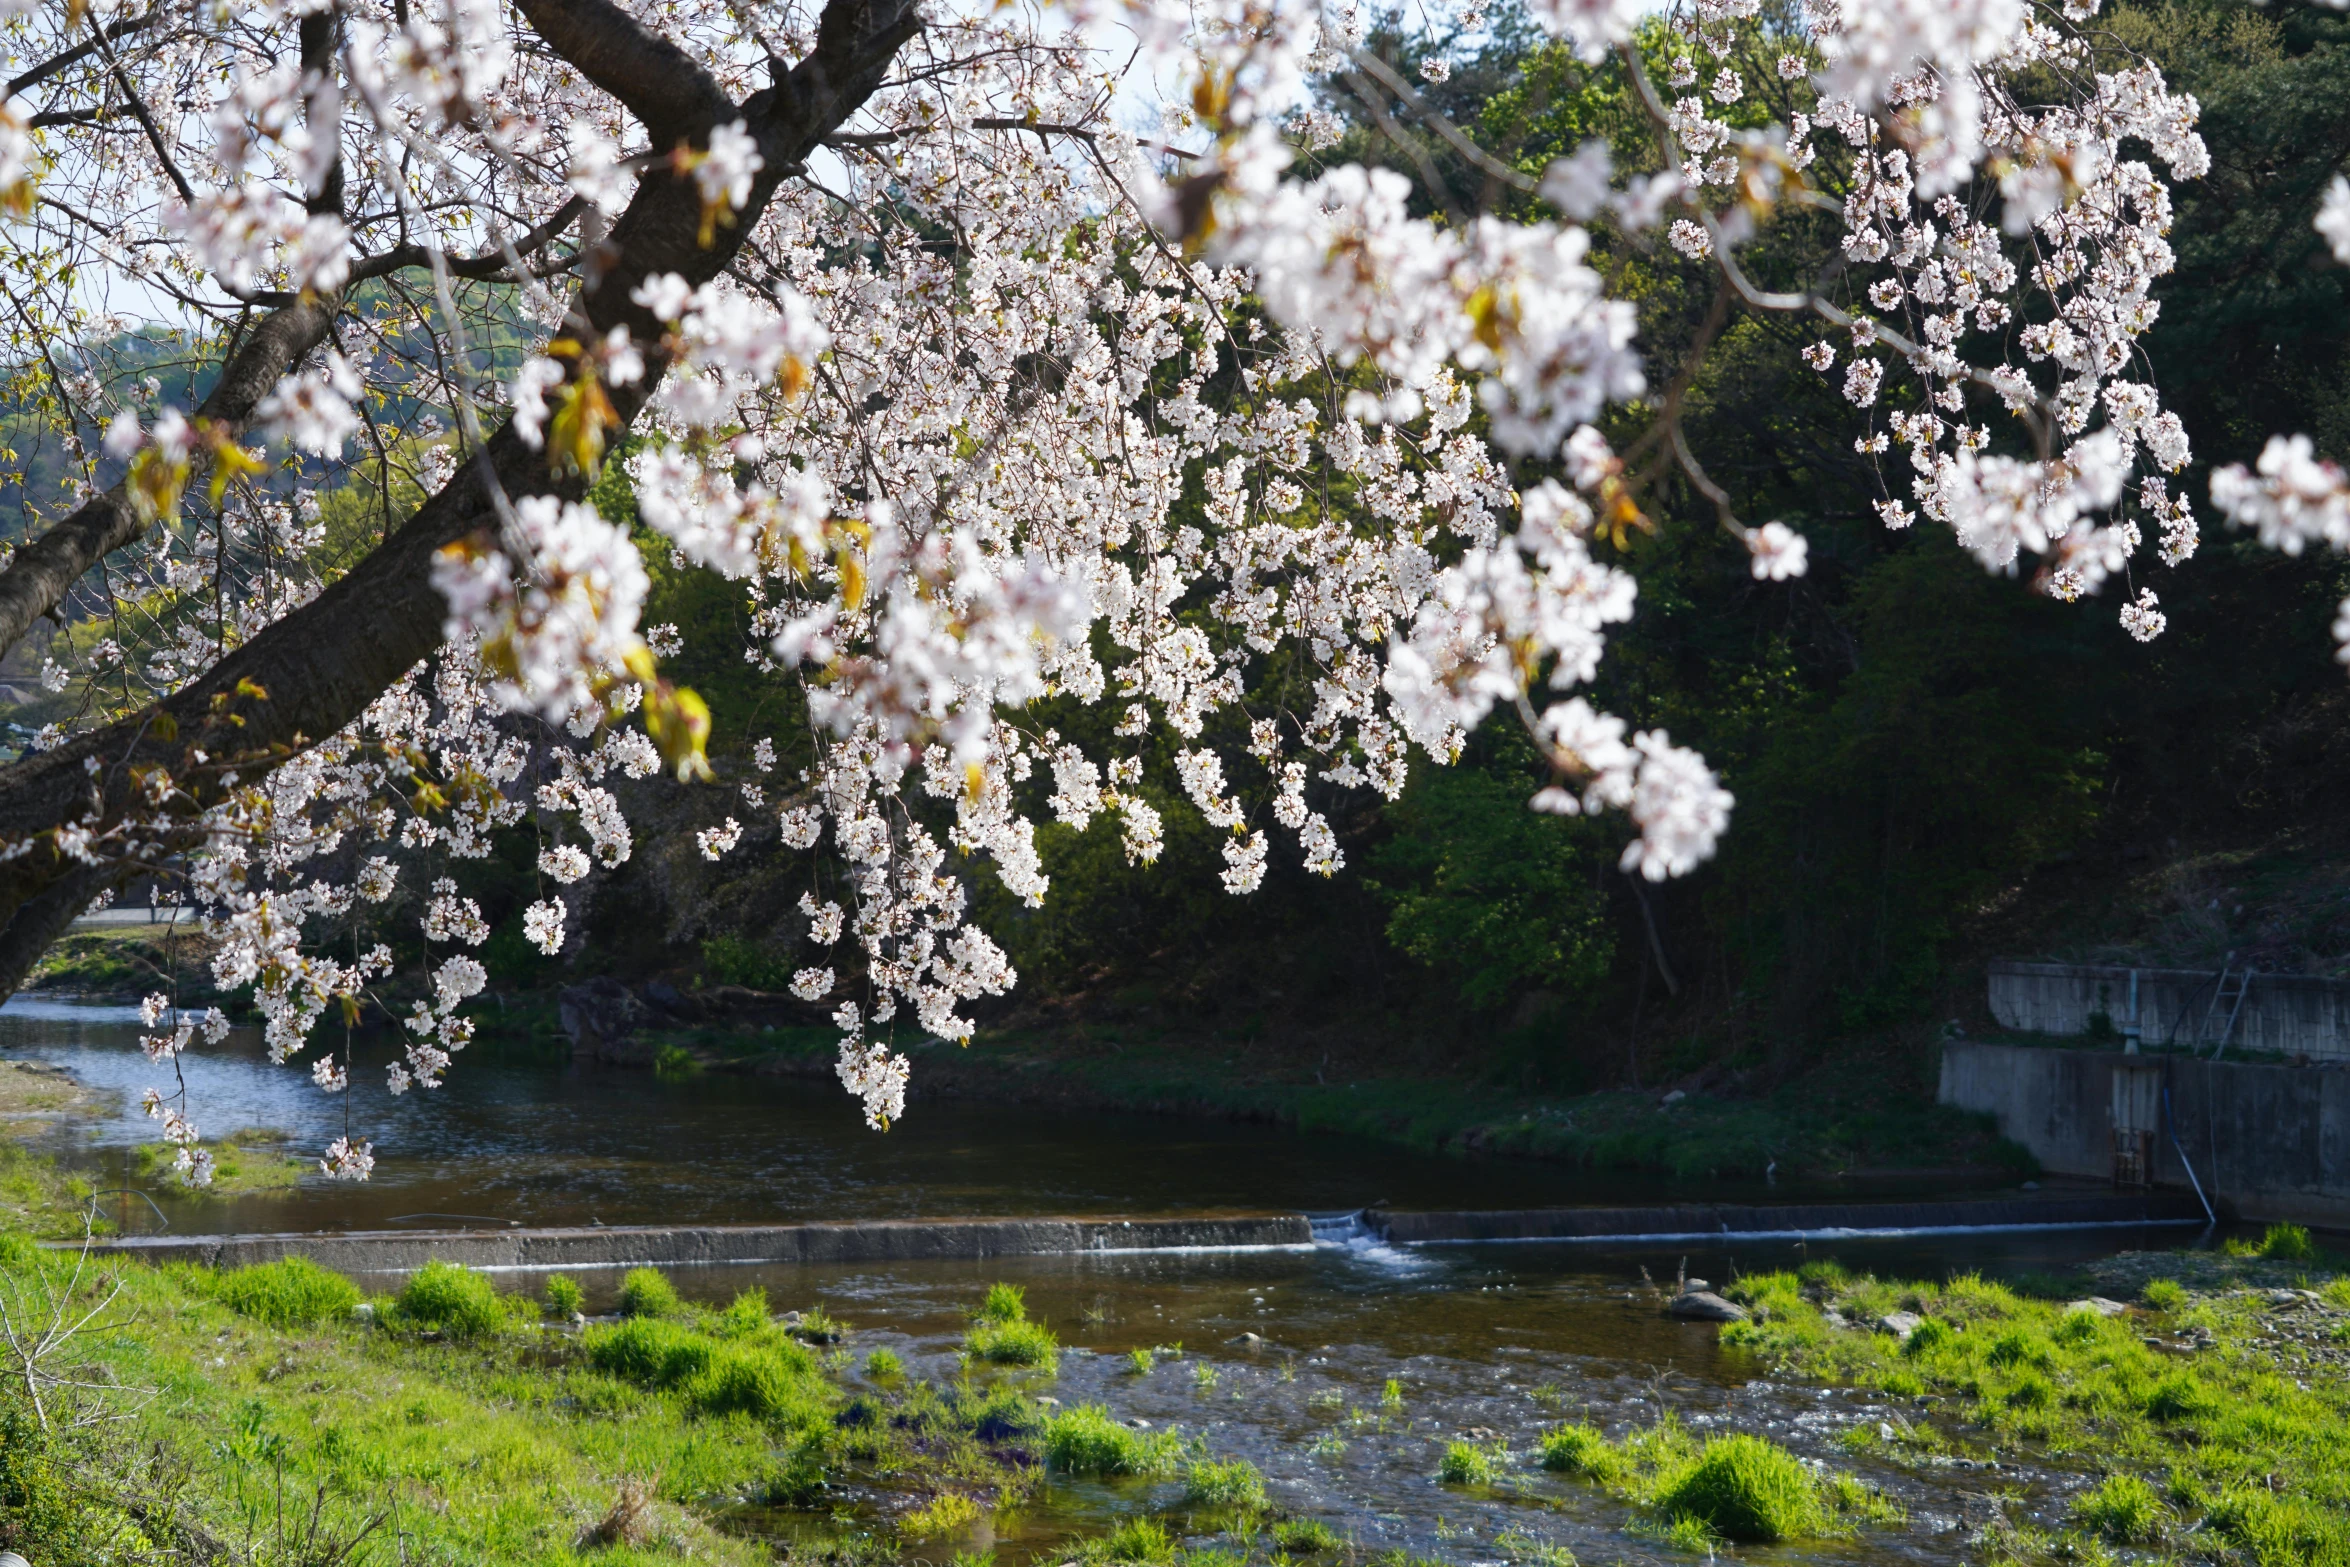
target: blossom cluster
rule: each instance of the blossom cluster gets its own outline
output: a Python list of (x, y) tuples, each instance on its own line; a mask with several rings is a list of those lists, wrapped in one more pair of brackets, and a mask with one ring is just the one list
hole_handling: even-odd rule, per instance
[[(1729, 824), (1732, 796), (1695, 751), (1598, 705), (1608, 639), (1638, 605), (1623, 541), (1655, 453), (1700, 473), (1676, 425), (1614, 447), (1602, 429), (1652, 392), (1633, 300), (1612, 291), (1604, 244), (1707, 273), (1746, 306), (1818, 322), (1803, 359), (1850, 404), (1887, 526), (1944, 525), (1985, 565), (2070, 600), (2120, 582), (2122, 626), (2144, 640), (2166, 624), (2140, 554), (2176, 567), (2196, 551), (2186, 432), (2135, 366), (2171, 256), (2171, 184), (2204, 172), (2196, 104), (2091, 28), (2097, 0), (1674, 0), (1644, 52), (1649, 7), (1624, 0), (1535, 0), (1530, 14), (1585, 61), (1618, 60), (1658, 135), (1661, 167), (1620, 174), (1596, 141), (1515, 182), (1540, 208), (1435, 222), (1395, 171), (1292, 163), (1339, 140), (1327, 109), (1296, 110), (1315, 76), (1352, 69), (1369, 21), (1337, 0), (1083, 0), (1072, 31), (1020, 14), (934, 18), (815, 171), (769, 169), (747, 118), (671, 148), (488, 0), (345, 0), (333, 59), (297, 65), (301, 5), (265, 0), (236, 21), (160, 24), (130, 62), (171, 115), (172, 161), (50, 159), (14, 107), (0, 113), (0, 208), (37, 183), (75, 198), (26, 220), (22, 269), (36, 294), (75, 261), (195, 299), (230, 331), (259, 302), (340, 301), (339, 325), (236, 424), (174, 406), (158, 380), (73, 380), (71, 438), (99, 430), (143, 519), (176, 519), (121, 556), (136, 621), (43, 681), (87, 695), (85, 723), (177, 691), (323, 591), (361, 509), (455, 484), (501, 409), (546, 479), (490, 499), (479, 530), (433, 559), (446, 641), (334, 736), (219, 779), (185, 875), (222, 986), (249, 991), (270, 1053), (341, 1093), (352, 1065), (320, 1026), (384, 1004), (394, 959), (353, 932), (413, 915), (427, 955), (409, 974), (391, 1092), (438, 1087), (469, 1040), (489, 923), (458, 878), (505, 833), (537, 837), (522, 935), (543, 954), (569, 951), (584, 897), (636, 851), (625, 781), (704, 775), (710, 713), (659, 673), (688, 633), (641, 625), (653, 581), (631, 526), (740, 597), (738, 658), (808, 714), (806, 733), (756, 740), (688, 830), (709, 863), (780, 846), (807, 882), (789, 918), (813, 950), (787, 988), (839, 1027), (838, 1077), (877, 1127), (902, 1116), (909, 1070), (895, 1028), (961, 1041), (1018, 976), (972, 913), (975, 875), (1033, 907), (1051, 894), (1039, 827), (1105, 828), (1137, 868), (1161, 859), (1173, 810), (1220, 834), (1223, 888), (1245, 897), (1281, 862), (1337, 874), (1345, 809), (1456, 759), (1480, 722), (1523, 723), (1551, 771), (1531, 809), (1621, 816), (1625, 873), (1658, 880), (1702, 865)], [(652, 336), (579, 331), (566, 273), (600, 274), (643, 178), (690, 180), (701, 246), (741, 243), (714, 279), (628, 273)], [(2212, 484), (2219, 511), (2281, 549), (2350, 544), (2342, 473), (2284, 439)], [(814, 44), (804, 7), (683, 0), (648, 18), (746, 112), (773, 60)], [(1788, 291), (1749, 278), (1750, 240), (1795, 199), (1836, 212), (1839, 264), (1828, 281)], [(1810, 546), (1786, 521), (1738, 522), (1718, 504), (1757, 584), (1801, 577)], [(1187, 84), (1168, 147), (1132, 134), (1113, 113), (1124, 73)], [(61, 823), (52, 846), (73, 864), (137, 861), (139, 821)], [(418, 268), (414, 303), (356, 308), (347, 285), (396, 264)], [(182, 1093), (150, 1101), (191, 1180), (208, 1170)], [(451, 261), (506, 269), (506, 304), (467, 303)], [(220, 1024), (217, 1014), (148, 1036), (159, 1067)], [(1132, 62), (1097, 50), (1082, 26), (1115, 17), (1142, 42)], [(346, 1135), (321, 1160), (337, 1178), (365, 1178), (375, 1149)], [(2350, 254), (2350, 184), (2337, 183), (2316, 223)], [(141, 783), (160, 820), (189, 797), (160, 771)], [(619, 460), (619, 392), (649, 393)], [(77, 211), (118, 213), (110, 228), (52, 233)], [(521, 325), (519, 362), (478, 351)], [(38, 18), (9, 46), (68, 42)], [(65, 90), (114, 90), (69, 61)], [(617, 480), (634, 515), (598, 510)], [(271, 481), (270, 447), (304, 456)]]

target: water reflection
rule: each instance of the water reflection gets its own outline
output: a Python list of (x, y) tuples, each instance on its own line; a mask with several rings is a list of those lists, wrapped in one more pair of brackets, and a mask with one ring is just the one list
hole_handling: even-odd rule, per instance
[[(1600, 1176), (1538, 1161), (1421, 1156), (1384, 1143), (1243, 1123), (1009, 1105), (922, 1101), (887, 1135), (867, 1131), (849, 1098), (827, 1079), (714, 1074), (668, 1081), (637, 1071), (461, 1056), (442, 1089), (391, 1096), (382, 1085), (387, 1046), (362, 1047), (348, 1094), (324, 1096), (301, 1065), (271, 1066), (252, 1031), (238, 1030), (221, 1048), (196, 1047), (183, 1060), (192, 1117), (209, 1138), (257, 1127), (287, 1134), (295, 1152), (314, 1153), (345, 1132), (374, 1140), (379, 1158), (373, 1182), (356, 1187), (310, 1178), (282, 1196), (192, 1200), (157, 1190), (178, 1230), (369, 1228), (428, 1212), (527, 1224), (743, 1222), (822, 1218), (1193, 1211), (1224, 1207), (1345, 1210), (1386, 1199), (1402, 1207), (1513, 1207), (1655, 1199), (1672, 1188), (1649, 1177)], [(135, 1008), (78, 1006), (16, 997), (0, 1008), (0, 1052), (58, 1063), (112, 1102), (76, 1147), (113, 1184), (132, 1184), (130, 1154), (156, 1131), (137, 1109), (140, 1092), (171, 1079), (140, 1052)]]

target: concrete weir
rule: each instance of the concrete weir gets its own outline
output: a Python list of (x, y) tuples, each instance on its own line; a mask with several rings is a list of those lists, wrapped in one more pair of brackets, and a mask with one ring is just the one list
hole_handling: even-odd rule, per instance
[(2165, 1194), (1763, 1206), (1693, 1205), (1622, 1208), (1578, 1208), (1475, 1212), (1373, 1212), (1365, 1215), (1366, 1224), (1394, 1244), (1459, 1244), (1532, 1241), (1632, 1244), (1740, 1239), (1822, 1239), (2204, 1224), (2206, 1215), (2192, 1199)]
[(843, 1263), (978, 1259), (1006, 1256), (1154, 1252), (1311, 1250), (1311, 1223), (1302, 1214), (1239, 1214), (1130, 1219), (1029, 1218), (865, 1221), (776, 1225), (600, 1227), (139, 1236), (100, 1242), (91, 1250), (157, 1262), (188, 1262), (228, 1268), (298, 1255), (348, 1274), (405, 1273), (437, 1258), (492, 1272), (534, 1272), (652, 1266)]

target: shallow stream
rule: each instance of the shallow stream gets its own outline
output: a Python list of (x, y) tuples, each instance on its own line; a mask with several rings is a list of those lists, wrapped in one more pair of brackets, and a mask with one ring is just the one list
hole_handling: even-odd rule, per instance
[[(1628, 1507), (1532, 1462), (1542, 1429), (1568, 1417), (1617, 1433), (1673, 1415), (1695, 1428), (1753, 1430), (1884, 1487), (1908, 1506), (1908, 1524), (1826, 1544), (1739, 1551), (1751, 1561), (1957, 1561), (2005, 1492), (2024, 1514), (2055, 1511), (2076, 1478), (2046, 1465), (1908, 1467), (1837, 1445), (1838, 1432), (1927, 1416), (1845, 1392), (1774, 1383), (1752, 1359), (1720, 1348), (1713, 1325), (1671, 1321), (1642, 1275), (1669, 1281), (1678, 1268), (1719, 1281), (1824, 1254), (1779, 1241), (1708, 1253), (1606, 1251), (1547, 1243), (1396, 1250), (1361, 1237), (1304, 1251), (1010, 1258), (981, 1263), (680, 1270), (680, 1291), (715, 1303), (760, 1283), (778, 1308), (819, 1305), (851, 1325), (851, 1361), (888, 1346), (918, 1375), (951, 1378), (965, 1315), (991, 1281), (1017, 1282), (1066, 1347), (1058, 1376), (1033, 1391), (1198, 1437), (1212, 1455), (1257, 1463), (1282, 1509), (1323, 1521), (1373, 1554), (1392, 1548), (1462, 1566), (1534, 1561), (1547, 1543), (1588, 1563), (1690, 1560), (1635, 1531)], [(1500, 1207), (1658, 1199), (1688, 1192), (1533, 1163), (1418, 1157), (1385, 1145), (1244, 1125), (925, 1102), (886, 1137), (864, 1131), (848, 1098), (817, 1082), (716, 1076), (669, 1083), (634, 1074), (461, 1059), (443, 1090), (395, 1099), (365, 1085), (338, 1102), (240, 1037), (185, 1061), (194, 1116), (209, 1132), (272, 1129), (306, 1152), (341, 1132), (345, 1108), (383, 1155), (375, 1181), (217, 1199), (158, 1196), (175, 1231), (290, 1230), (472, 1221), (617, 1224), (974, 1214), (1157, 1212), (1219, 1208)], [(0, 1011), (0, 1053), (54, 1062), (120, 1105), (56, 1136), (102, 1185), (119, 1185), (153, 1126), (136, 1112), (137, 1091), (156, 1081), (130, 1011), (16, 1001)], [(1838, 1245), (1840, 1261), (1891, 1276), (2059, 1269), (2111, 1250), (2178, 1244), (2178, 1232), (2099, 1231)], [(1064, 1541), (1178, 1500), (1175, 1484), (1053, 1481), (1031, 1503), (917, 1559), (993, 1544), (1006, 1566), (1066, 1559)], [(837, 1520), (732, 1508), (730, 1527), (787, 1541), (815, 1528), (864, 1529), (893, 1499), (850, 1493)], [(1470, 1491), (1434, 1478), (1446, 1442), (1464, 1437), (1514, 1455), (1497, 1486)], [(1147, 1376), (1128, 1371), (1128, 1350), (1177, 1345)], [(618, 1278), (589, 1274), (590, 1307), (610, 1301)]]

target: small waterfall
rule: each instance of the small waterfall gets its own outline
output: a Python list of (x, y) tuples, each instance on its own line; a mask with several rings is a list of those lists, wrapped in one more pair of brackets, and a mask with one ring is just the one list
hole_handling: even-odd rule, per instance
[(1308, 1214), (1315, 1246), (1344, 1252), (1350, 1258), (1393, 1269), (1418, 1269), (1431, 1265), (1427, 1259), (1390, 1245), (1381, 1233), (1366, 1223), (1361, 1209), (1337, 1214)]

